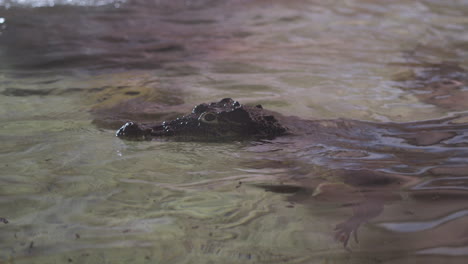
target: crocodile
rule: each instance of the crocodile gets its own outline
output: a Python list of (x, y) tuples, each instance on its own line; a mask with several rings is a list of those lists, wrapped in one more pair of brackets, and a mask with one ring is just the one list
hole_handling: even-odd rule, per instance
[[(383, 210), (383, 204), (401, 199), (399, 194), (402, 189), (414, 186), (424, 186), (418, 182), (428, 174), (437, 177), (442, 174), (444, 177), (452, 175), (454, 186), (460, 183), (455, 182), (461, 171), (468, 169), (463, 161), (468, 155), (468, 120), (466, 115), (456, 115), (434, 120), (400, 123), (379, 123), (345, 119), (323, 120), (307, 120), (266, 110), (260, 105), (251, 106), (242, 104), (230, 98), (225, 98), (217, 102), (196, 105), (190, 113), (173, 120), (154, 124), (148, 123), (126, 122), (115, 134), (122, 139), (138, 140), (215, 141), (229, 142), (235, 140), (250, 140), (251, 144), (247, 144), (249, 151), (262, 154), (261, 162), (255, 160), (251, 166), (273, 167), (280, 166), (282, 162), (298, 165), (281, 180), (281, 184), (268, 184), (256, 183), (255, 186), (271, 192), (289, 194), (290, 201), (308, 203), (312, 200), (316, 201), (334, 196), (353, 209), (353, 215), (336, 226), (335, 237), (347, 248), (348, 241), (353, 234), (357, 242), (356, 231), (362, 224), (379, 215)], [(440, 189), (422, 188), (411, 190), (411, 194), (429, 198), (435, 191), (440, 198), (446, 191), (447, 197), (467, 194), (456, 191), (458, 187), (448, 188), (452, 183), (445, 181)], [(325, 170), (317, 170), (315, 164), (325, 167)]]
[[(141, 123), (128, 121), (115, 132), (117, 137), (128, 140), (164, 140), (202, 142), (225, 142), (255, 140), (269, 140), (286, 136), (305, 136), (309, 139), (324, 142), (341, 138), (355, 137), (360, 139), (365, 138), (369, 140), (376, 137), (375, 125), (369, 122), (345, 119), (327, 120), (306, 120), (293, 116), (285, 116), (279, 113), (265, 109), (260, 104), (252, 106), (242, 104), (231, 98), (224, 98), (218, 102), (204, 103), (195, 106), (190, 113), (169, 121), (154, 123)], [(417, 137), (417, 140), (423, 140), (427, 137)]]
[(209, 104), (203, 103), (194, 107), (191, 113), (171, 121), (165, 121), (159, 124), (140, 124), (133, 122), (127, 122), (116, 132), (116, 136), (124, 138), (137, 140), (138, 139), (168, 138), (183, 141), (227, 141), (239, 139), (251, 138), (262, 139), (262, 138), (271, 139), (288, 133), (288, 129), (279, 122), (272, 113), (265, 110), (261, 105), (251, 106), (242, 105), (237, 101), (230, 98), (224, 98), (218, 102), (214, 102)]

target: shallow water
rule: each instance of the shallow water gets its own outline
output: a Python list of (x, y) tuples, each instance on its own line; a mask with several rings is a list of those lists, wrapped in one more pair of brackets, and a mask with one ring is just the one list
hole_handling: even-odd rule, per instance
[[(466, 193), (468, 167), (467, 102), (458, 98), (468, 98), (468, 51), (466, 47), (468, 23), (468, 1), (462, 1), (243, 1), (12, 1), (0, 0), (0, 216), (9, 221), (0, 225), (0, 263), (441, 263), (464, 263), (468, 254)], [(311, 136), (278, 138), (272, 141), (215, 143), (157, 141), (141, 142), (124, 141), (114, 136), (115, 129), (128, 119), (141, 121), (169, 119), (191, 110), (196, 103), (216, 101), (229, 96), (247, 104), (262, 104), (265, 108), (306, 119), (345, 118), (370, 122), (353, 122), (344, 129), (334, 122), (323, 122), (324, 131)], [(351, 237), (347, 249), (334, 238), (336, 225), (350, 219), (356, 209), (371, 214), (358, 230), (359, 244)], [(440, 90), (433, 83), (440, 80), (450, 82)]]

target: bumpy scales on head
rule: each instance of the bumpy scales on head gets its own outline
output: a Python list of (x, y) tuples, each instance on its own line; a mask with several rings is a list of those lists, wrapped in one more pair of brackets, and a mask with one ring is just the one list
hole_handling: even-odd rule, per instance
[(119, 129), (115, 134), (119, 137), (130, 139), (141, 139), (164, 138), (186, 141), (224, 141), (228, 140), (257, 139), (265, 138), (270, 139), (287, 133), (287, 128), (281, 125), (274, 116), (265, 112), (260, 105), (254, 107), (241, 105), (240, 103), (230, 98), (225, 98), (218, 102), (214, 102), (209, 104), (204, 103), (195, 106), (191, 113), (171, 121), (166, 121), (159, 124), (139, 124), (132, 122), (128, 122)]

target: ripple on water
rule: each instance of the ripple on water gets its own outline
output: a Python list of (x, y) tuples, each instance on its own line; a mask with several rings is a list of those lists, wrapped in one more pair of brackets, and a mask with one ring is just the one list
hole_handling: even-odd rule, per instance
[[(337, 263), (415, 262), (438, 263), (444, 261), (465, 262), (466, 248), (466, 200), (467, 145), (466, 122), (466, 5), (452, 1), (346, 1), (342, 3), (319, 1), (132, 1), (125, 2), (93, 1), (0, 1), (0, 160), (0, 216), (9, 220), (8, 224), (0, 223), (0, 262), (31, 263)], [(218, 144), (179, 142), (127, 142), (115, 137), (113, 128), (130, 119), (153, 120), (171, 118), (202, 102), (219, 100), (223, 96), (308, 119), (343, 118), (388, 121), (431, 120), (426, 122), (380, 125), (373, 123), (323, 121), (323, 128), (303, 138), (287, 137), (271, 141)], [(348, 252), (333, 238), (335, 225), (353, 217), (353, 209), (376, 206), (380, 201), (384, 210), (379, 216), (363, 222), (359, 230), (360, 245), (349, 241), (353, 252)], [(403, 79), (394, 78), (400, 71), (405, 73)], [(459, 66), (448, 68), (444, 60)], [(321, 199), (328, 191), (333, 199)], [(28, 5), (46, 5), (42, 8), (32, 8)]]

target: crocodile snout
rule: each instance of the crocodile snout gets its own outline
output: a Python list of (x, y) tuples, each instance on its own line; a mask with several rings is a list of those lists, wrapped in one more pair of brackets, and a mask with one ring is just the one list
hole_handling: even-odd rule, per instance
[(121, 128), (117, 130), (116, 135), (118, 137), (135, 138), (135, 139), (139, 138), (144, 137), (150, 132), (143, 129), (137, 124), (133, 122), (126, 122)]

